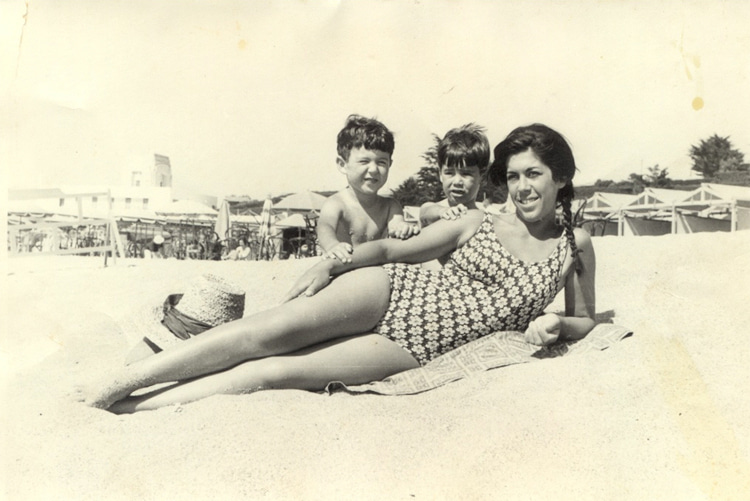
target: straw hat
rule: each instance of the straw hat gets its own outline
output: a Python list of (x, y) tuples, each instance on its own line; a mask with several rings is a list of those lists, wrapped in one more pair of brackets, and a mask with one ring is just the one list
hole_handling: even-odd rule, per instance
[(175, 307), (183, 314), (210, 325), (214, 327), (223, 323), (241, 318), (244, 312), (245, 292), (238, 286), (211, 274), (207, 274), (198, 278), (188, 285), (187, 289)]
[(153, 242), (158, 245), (163, 244), (164, 242), (164, 237), (161, 235), (155, 235), (153, 238)]
[[(224, 323), (242, 318), (245, 304), (245, 292), (237, 285), (211, 274), (205, 274), (191, 281), (180, 298), (178, 293), (172, 307), (182, 314), (205, 324), (215, 327)], [(123, 327), (128, 336), (137, 336), (138, 341), (145, 338), (163, 349), (170, 345), (178, 343), (180, 339), (167, 328), (162, 322), (164, 315), (163, 299), (156, 304), (151, 304), (131, 315), (123, 323)]]

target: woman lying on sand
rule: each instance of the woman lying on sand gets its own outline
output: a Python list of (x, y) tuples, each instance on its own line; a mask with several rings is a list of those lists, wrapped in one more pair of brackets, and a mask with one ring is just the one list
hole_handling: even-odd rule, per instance
[[(242, 394), (264, 389), (294, 389), (321, 390), (332, 380), (355, 386), (423, 365), (443, 353), (497, 330), (524, 330), (526, 341), (543, 346), (559, 339), (581, 339), (593, 328), (595, 309), (595, 257), (590, 238), (584, 230), (573, 228), (571, 220), (572, 180), (576, 169), (572, 152), (563, 137), (543, 124), (517, 128), (495, 148), (488, 176), (494, 184), (506, 183), (516, 214), (493, 215), (474, 209), (458, 220), (440, 220), (409, 240), (388, 239), (365, 243), (356, 249), (348, 265), (331, 258), (317, 263), (298, 280), (282, 305), (223, 325), (123, 368), (87, 400), (90, 405), (121, 414), (192, 401), (216, 394)], [(430, 260), (456, 250), (442, 270), (433, 272), (411, 264)], [(542, 313), (564, 286), (565, 292), (565, 316)], [(177, 383), (135, 396), (131, 393), (167, 381)], [(562, 206), (563, 225), (557, 223), (556, 208)]]

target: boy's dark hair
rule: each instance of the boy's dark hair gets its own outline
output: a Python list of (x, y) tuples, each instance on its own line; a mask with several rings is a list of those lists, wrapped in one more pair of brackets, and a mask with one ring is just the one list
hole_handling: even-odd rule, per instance
[(343, 159), (348, 160), (350, 152), (353, 148), (358, 148), (363, 147), (370, 150), (380, 150), (392, 156), (395, 145), (393, 135), (387, 127), (376, 119), (363, 117), (352, 113), (347, 119), (346, 124), (337, 137), (337, 152)]
[(490, 155), (490, 145), (484, 132), (484, 128), (473, 123), (471, 123), (452, 129), (446, 133), (444, 137), (437, 142), (437, 158), (439, 168), (446, 167), (459, 168), (469, 166), (477, 166), (482, 174), (489, 167)]

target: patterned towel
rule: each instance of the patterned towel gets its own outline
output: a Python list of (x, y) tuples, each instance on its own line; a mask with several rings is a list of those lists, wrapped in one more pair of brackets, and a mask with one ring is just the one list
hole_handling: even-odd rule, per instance
[(494, 368), (544, 359), (603, 350), (633, 333), (629, 329), (613, 324), (599, 324), (582, 340), (561, 342), (543, 348), (523, 341), (523, 333), (512, 331), (500, 331), (484, 337), (460, 347), (433, 360), (422, 367), (398, 373), (383, 380), (355, 386), (347, 386), (340, 382), (332, 382), (327, 385), (326, 392), (330, 393), (342, 391), (354, 394), (367, 392), (388, 395), (400, 395), (420, 393)]

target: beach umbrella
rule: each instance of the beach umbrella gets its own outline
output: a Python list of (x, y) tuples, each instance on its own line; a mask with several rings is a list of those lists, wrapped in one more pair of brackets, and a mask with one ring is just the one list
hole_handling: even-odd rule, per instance
[(303, 215), (298, 213), (289, 216), (276, 222), (276, 226), (279, 227), (289, 228), (291, 227), (304, 229), (307, 228), (307, 224)]
[(220, 240), (225, 240), (229, 231), (231, 227), (229, 205), (226, 199), (222, 201), (214, 228), (214, 230), (219, 237)]
[(260, 255), (260, 259), (267, 259), (269, 256), (271, 225), (271, 211), (273, 207), (273, 203), (270, 197), (265, 200), (261, 214), (261, 222), (259, 227)]
[(320, 211), (323, 204), (326, 201), (327, 197), (308, 190), (306, 191), (290, 195), (279, 201), (275, 206), (276, 209), (302, 211)]

